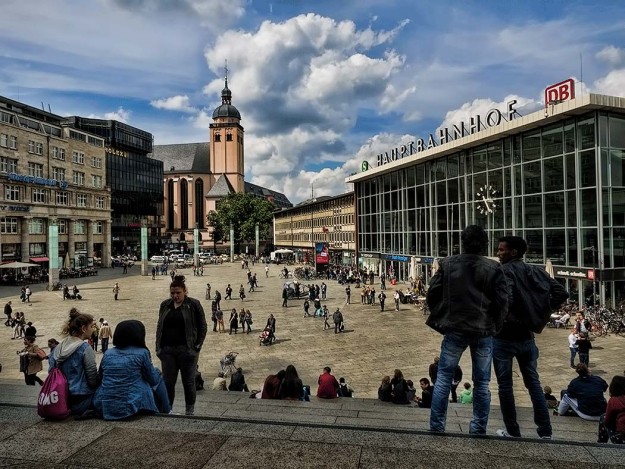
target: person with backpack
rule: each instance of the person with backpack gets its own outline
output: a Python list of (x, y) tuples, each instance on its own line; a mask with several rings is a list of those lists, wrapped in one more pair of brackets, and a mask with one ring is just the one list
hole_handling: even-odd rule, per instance
[(126, 320), (121, 322), (116, 326), (113, 338), (114, 348), (110, 349), (102, 358), (99, 372), (101, 379), (101, 384), (94, 395), (93, 404), (96, 411), (104, 420), (120, 420), (141, 413), (169, 413), (171, 409), (165, 384), (160, 373), (153, 365), (150, 353), (145, 342), (145, 326), (138, 320)]
[(49, 356), (49, 374), (56, 366), (63, 373), (68, 385), (69, 394), (67, 404), (72, 415), (83, 415), (92, 409), (92, 400), (98, 384), (98, 378), (95, 352), (85, 341), (91, 337), (95, 322), (92, 315), (79, 312), (76, 308), (71, 308), (69, 317), (62, 330), (62, 334), (66, 336)]
[(505, 428), (496, 432), (499, 437), (521, 437), (520, 429), (517, 422), (513, 386), (513, 358), (517, 361), (525, 385), (531, 398), (538, 435), (544, 439), (551, 439), (552, 431), (549, 413), (537, 369), (537, 362), (539, 354), (534, 338), (534, 333), (540, 333), (549, 321), (551, 312), (559, 307), (569, 296), (563, 286), (548, 275), (545, 270), (525, 263), (522, 259), (527, 249), (527, 243), (523, 238), (516, 236), (506, 236), (499, 239), (497, 254), (507, 277), (511, 292), (507, 316), (505, 316), (502, 330), (495, 336), (493, 348), (493, 363), (498, 385), (499, 400)]
[(35, 344), (35, 336), (26, 336), (24, 339), (24, 348), (19, 352), (21, 363), (23, 360), (24, 364), (20, 363), (20, 368), (24, 368), (23, 371), (26, 385), (30, 385), (34, 386), (36, 382), (43, 386), (43, 381), (36, 374), (43, 369), (42, 362), (46, 355), (44, 351)]
[(347, 383), (344, 377), (339, 378), (339, 385), (338, 396), (341, 397), (349, 397), (349, 398), (353, 397), (353, 393), (354, 391), (352, 387)]

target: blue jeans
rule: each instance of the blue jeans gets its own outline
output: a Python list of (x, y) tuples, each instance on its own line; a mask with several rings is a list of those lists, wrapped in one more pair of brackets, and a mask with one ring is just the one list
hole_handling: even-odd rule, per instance
[(533, 339), (525, 341), (508, 341), (495, 338), (494, 342), (493, 363), (498, 385), (499, 399), (504, 422), (508, 434), (515, 437), (521, 436), (517, 418), (513, 388), (513, 374), (512, 367), (513, 357), (517, 360), (524, 384), (529, 393), (532, 402), (534, 413), (534, 421), (537, 426), (537, 432), (539, 436), (552, 436), (552, 429), (548, 409), (537, 371), (537, 360), (540, 354)]
[(473, 415), (469, 428), (469, 434), (485, 435), (486, 431), (490, 408), (490, 396), (489, 386), (491, 371), (493, 344), (493, 338), (467, 335), (460, 333), (447, 333), (442, 340), (437, 379), (434, 387), (430, 418), (430, 430), (434, 432), (445, 432), (448, 399), (452, 385), (452, 380), (461, 357), (466, 348), (470, 348), (472, 363), (472, 379), (474, 383)]
[(575, 357), (577, 353), (577, 348), (575, 347), (569, 347), (570, 349), (570, 365), (572, 368), (575, 367), (575, 362), (574, 364)]

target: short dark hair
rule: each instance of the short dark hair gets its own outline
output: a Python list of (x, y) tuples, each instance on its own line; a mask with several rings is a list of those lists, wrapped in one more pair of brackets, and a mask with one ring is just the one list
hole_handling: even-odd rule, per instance
[(461, 236), (462, 245), (466, 253), (471, 254), (481, 254), (487, 251), (488, 243), (488, 238), (487, 234), (483, 228), (477, 225), (469, 225), (462, 231)]
[(170, 285), (170, 289), (173, 288), (181, 288), (186, 291), (185, 279), (185, 275), (178, 275), (174, 276), (173, 280)]
[(575, 368), (575, 370), (581, 377), (586, 376), (590, 373), (589, 372), (587, 365), (583, 363), (578, 363)]
[(620, 396), (625, 396), (625, 376), (615, 375), (612, 379), (609, 388), (609, 394), (611, 397)]
[(328, 373), (331, 373), (331, 368), (327, 366), (322, 369)]
[(511, 250), (517, 250), (517, 258), (522, 258), (527, 251), (527, 244), (525, 240), (521, 237), (517, 236), (504, 236), (499, 238), (498, 243), (506, 243)]
[(113, 338), (113, 345), (118, 348), (123, 349), (129, 347), (147, 348), (145, 341), (145, 337), (146, 333), (144, 324), (140, 321), (136, 320), (126, 320), (121, 322), (116, 326)]
[(420, 383), (423, 384), (429, 385), (430, 383), (429, 379), (424, 377), (419, 380)]

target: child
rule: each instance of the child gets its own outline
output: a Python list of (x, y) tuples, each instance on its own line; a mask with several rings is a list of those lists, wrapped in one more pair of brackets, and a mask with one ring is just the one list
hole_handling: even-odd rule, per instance
[(598, 435), (598, 443), (605, 443), (609, 441), (615, 444), (625, 444), (625, 377), (616, 375), (613, 378), (609, 386), (610, 398), (608, 402), (606, 412), (600, 421)]
[(304, 317), (310, 316), (309, 311), (310, 305), (308, 300), (305, 300), (303, 305), (304, 311)]
[(558, 402), (555, 396), (552, 395), (552, 390), (549, 386), (545, 386), (544, 389), (544, 395), (547, 405), (548, 408), (554, 408), (554, 409), (558, 407)]
[(463, 386), (464, 386), (465, 389), (460, 393), (460, 403), (463, 404), (471, 404), (473, 401), (473, 392), (471, 388), (471, 384), (469, 382), (465, 382)]

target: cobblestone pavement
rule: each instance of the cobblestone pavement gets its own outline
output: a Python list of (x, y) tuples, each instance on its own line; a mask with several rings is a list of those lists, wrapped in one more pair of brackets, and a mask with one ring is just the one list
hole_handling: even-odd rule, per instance
[[(200, 368), (206, 380), (210, 381), (216, 375), (220, 356), (231, 350), (238, 352), (237, 364), (242, 367), (250, 389), (258, 388), (268, 374), (273, 373), (291, 363), (295, 365), (304, 383), (316, 388), (317, 378), (324, 366), (331, 366), (336, 377), (344, 376), (356, 391), (356, 397), (377, 397), (377, 389), (383, 375), (392, 375), (394, 368), (400, 368), (406, 377), (415, 381), (427, 375), (428, 366), (440, 348), (441, 336), (424, 325), (425, 316), (413, 305), (402, 305), (399, 312), (390, 311), (392, 300), (387, 299), (387, 312), (381, 313), (378, 306), (361, 305), (359, 291), (352, 285), (352, 304), (346, 306), (343, 286), (328, 280), (328, 300), (324, 302), (332, 313), (339, 306), (345, 315), (345, 333), (334, 334), (333, 329), (324, 331), (322, 318), (303, 317), (303, 300), (291, 301), (286, 309), (281, 307), (281, 289), (284, 281), (278, 277), (279, 267), (271, 265), (269, 278), (265, 278), (263, 265), (249, 266), (257, 274), (260, 286), (257, 291), (248, 293), (245, 300), (221, 300), (227, 319), (229, 309), (245, 307), (251, 310), (254, 322), (252, 334), (214, 334), (210, 317), (210, 301), (204, 299), (206, 282), (223, 294), (227, 283), (231, 283), (235, 294), (242, 283), (246, 285), (246, 272), (238, 263), (206, 266), (203, 277), (193, 277), (191, 269), (180, 270), (186, 277), (190, 296), (200, 299), (206, 310), (209, 330), (200, 358)], [(14, 311), (24, 311), (27, 321), (33, 321), (40, 335), (38, 343), (44, 347), (49, 337), (60, 339), (60, 330), (70, 308), (75, 306), (97, 318), (104, 317), (113, 326), (123, 319), (139, 319), (146, 325), (148, 345), (153, 354), (157, 313), (160, 302), (168, 297), (169, 276), (141, 276), (136, 265), (125, 276), (120, 269), (101, 269), (98, 276), (81, 279), (69, 279), (68, 286), (76, 283), (84, 297), (82, 301), (63, 301), (60, 292), (47, 292), (43, 285), (33, 285), (32, 305), (19, 302), (19, 287), (0, 287), (0, 305), (12, 299)], [(542, 384), (551, 386), (555, 392), (565, 387), (575, 374), (569, 366), (568, 332), (562, 329), (546, 329), (537, 339), (541, 355), (539, 366)], [(624, 339), (616, 336), (595, 339), (590, 361), (592, 371), (609, 381), (614, 374), (622, 374), (625, 367), (623, 356)], [(1, 379), (21, 379), (16, 352), (23, 345), (21, 340), (11, 340), (12, 331), (0, 324), (0, 362), (3, 366)], [(271, 312), (276, 318), (276, 343), (271, 346), (259, 346), (258, 335)], [(517, 401), (520, 405), (531, 405), (520, 376), (516, 372), (515, 386)], [(465, 380), (470, 380), (471, 365), (468, 350), (461, 360)], [(118, 280), (121, 288), (118, 302), (113, 300), (112, 286)], [(493, 403), (498, 403), (493, 373)]]

